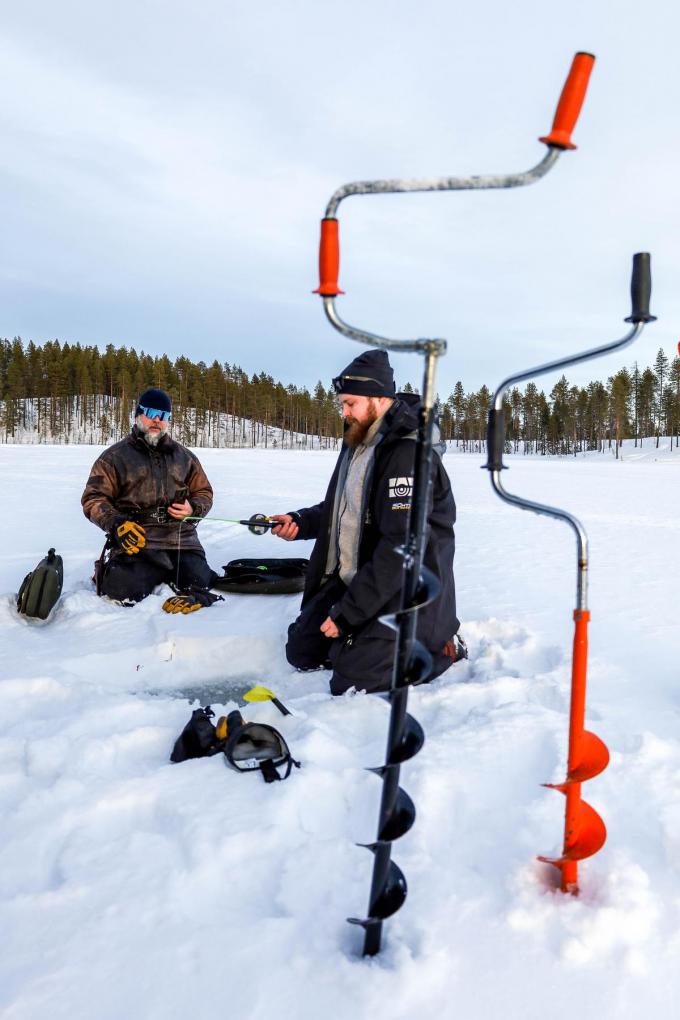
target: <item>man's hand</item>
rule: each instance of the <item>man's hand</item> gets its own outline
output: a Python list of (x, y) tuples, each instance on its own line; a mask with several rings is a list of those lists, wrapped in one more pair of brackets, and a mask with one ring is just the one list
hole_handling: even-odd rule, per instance
[(331, 639), (339, 638), (340, 632), (337, 626), (331, 618), (327, 617), (325, 621), (321, 624), (320, 629), (324, 636)]
[(277, 526), (272, 529), (272, 534), (287, 541), (295, 540), (299, 531), (299, 527), (290, 514), (283, 515), (271, 515), (270, 519), (280, 522)]
[(175, 519), (182, 519), (192, 515), (193, 513), (193, 506), (186, 500), (182, 503), (176, 502), (169, 506), (168, 507), (168, 514)]

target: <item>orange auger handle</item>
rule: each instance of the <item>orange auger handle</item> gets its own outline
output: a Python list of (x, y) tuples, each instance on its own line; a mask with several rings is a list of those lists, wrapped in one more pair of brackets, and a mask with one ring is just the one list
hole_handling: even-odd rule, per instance
[(570, 71), (564, 86), (559, 100), (550, 134), (539, 139), (543, 143), (557, 148), (571, 150), (577, 148), (571, 141), (571, 134), (576, 124), (585, 96), (595, 59), (594, 55), (584, 52), (578, 52), (574, 57)]
[(338, 220), (332, 217), (327, 217), (321, 220), (321, 232), (319, 252), (319, 271), (320, 283), (318, 288), (313, 293), (325, 296), (335, 296), (345, 293), (338, 287), (339, 262), (340, 258)]

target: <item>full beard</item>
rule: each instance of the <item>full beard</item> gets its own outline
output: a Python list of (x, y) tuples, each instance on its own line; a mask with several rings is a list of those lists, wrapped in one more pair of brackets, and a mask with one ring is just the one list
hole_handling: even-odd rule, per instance
[(362, 443), (371, 427), (379, 416), (376, 410), (371, 408), (368, 412), (368, 417), (364, 420), (360, 421), (350, 416), (345, 419), (346, 426), (343, 438), (346, 445), (351, 448), (355, 448)]
[(165, 433), (163, 429), (155, 432), (147, 431), (138, 420), (136, 423), (138, 432), (142, 435), (146, 443), (150, 446), (155, 448), (162, 438)]

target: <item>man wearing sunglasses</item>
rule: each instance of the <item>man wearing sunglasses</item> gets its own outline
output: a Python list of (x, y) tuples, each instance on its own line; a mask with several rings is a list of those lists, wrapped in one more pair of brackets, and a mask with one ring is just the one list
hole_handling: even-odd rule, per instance
[[(345, 424), (344, 443), (323, 503), (283, 515), (272, 515), (279, 523), (272, 533), (285, 540), (315, 539), (299, 617), (288, 629), (287, 660), (300, 671), (332, 668), (331, 693), (340, 695), (352, 687), (371, 692), (389, 690), (395, 651), (395, 634), (378, 619), (398, 609), (403, 575), (403, 559), (399, 551), (405, 540), (411, 502), (420, 397), (413, 394), (396, 394), (392, 369), (385, 351), (373, 350), (361, 354), (332, 382), (341, 402)], [(433, 655), (433, 676), (439, 675), (457, 659), (466, 657), (465, 645), (458, 637), (453, 570), (455, 505), (447, 472), (441, 460), (442, 449), (437, 446), (432, 472), (432, 502), (428, 520), (429, 529), (424, 564), (439, 579), (440, 593), (419, 611), (417, 636)]]
[(172, 415), (170, 396), (162, 390), (151, 387), (141, 394), (136, 409), (134, 427), (128, 437), (106, 449), (93, 466), (81, 500), (86, 517), (107, 533), (109, 558), (98, 579), (98, 592), (125, 604), (133, 604), (145, 598), (161, 582), (173, 583), (178, 594), (163, 605), (165, 611), (188, 613), (212, 603), (216, 598), (208, 590), (217, 577), (208, 564), (196, 531), (196, 520), (183, 522), (186, 517), (204, 517), (212, 508), (213, 494), (212, 488), (195, 454), (174, 440), (168, 431)]

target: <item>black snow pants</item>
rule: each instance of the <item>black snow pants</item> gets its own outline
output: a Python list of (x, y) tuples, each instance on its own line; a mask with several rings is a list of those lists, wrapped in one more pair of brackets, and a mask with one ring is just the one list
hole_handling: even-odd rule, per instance
[(102, 583), (102, 594), (119, 601), (138, 602), (145, 598), (161, 583), (174, 583), (180, 589), (190, 586), (210, 588), (218, 576), (209, 566), (203, 552), (170, 550), (143, 550), (136, 555), (114, 554), (107, 565)]
[[(302, 670), (325, 666), (333, 670), (330, 685), (332, 695), (341, 695), (351, 688), (372, 693), (390, 691), (396, 642), (396, 633), (374, 618), (351, 635), (342, 635), (336, 639), (328, 639), (319, 629), (332, 607), (344, 594), (346, 587), (337, 575), (333, 575), (305, 605), (297, 619), (289, 627), (286, 654), (289, 663)], [(434, 663), (433, 678), (444, 672), (452, 663), (452, 659), (442, 651), (433, 655)]]

